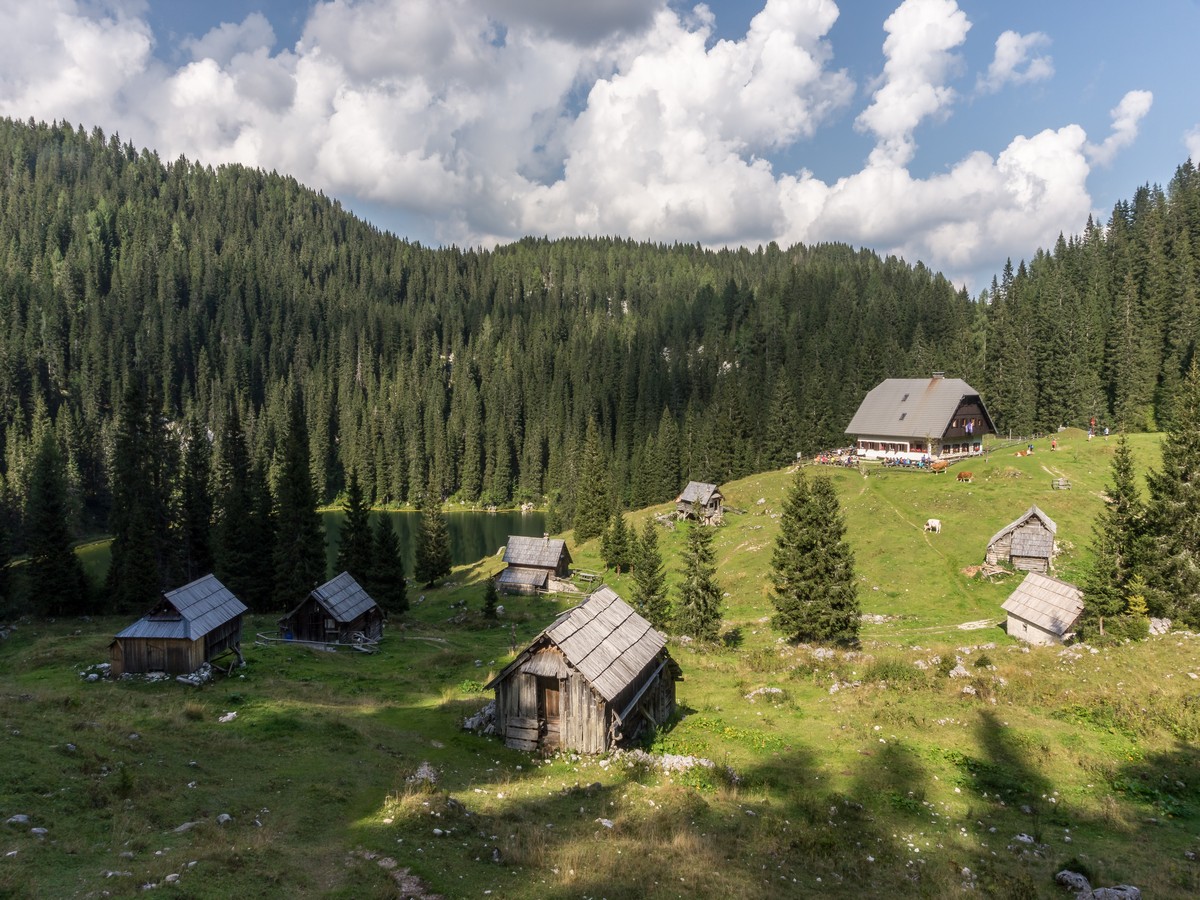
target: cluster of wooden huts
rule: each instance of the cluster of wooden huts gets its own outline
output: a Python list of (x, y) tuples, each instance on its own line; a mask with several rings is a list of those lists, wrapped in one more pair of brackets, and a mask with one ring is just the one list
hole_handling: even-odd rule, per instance
[[(248, 608), (212, 574), (162, 594), (159, 600), (147, 614), (117, 634), (110, 645), (111, 674), (158, 672), (179, 675), (189, 674), (223, 656), (233, 653), (240, 663), (243, 618)], [(334, 644), (379, 640), (383, 635), (384, 616), (380, 607), (349, 574), (344, 572), (314, 590), (279, 622), (280, 635), (289, 640)]]

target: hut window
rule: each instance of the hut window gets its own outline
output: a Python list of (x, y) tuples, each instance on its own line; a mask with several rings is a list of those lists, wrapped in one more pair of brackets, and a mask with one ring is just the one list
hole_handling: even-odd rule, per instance
[(901, 402), (906, 402), (910, 395), (906, 393), (901, 397)]
[(336, 628), (336, 622), (331, 618), (326, 618), (325, 623), (326, 629), (332, 630)]
[(906, 418), (907, 413), (903, 411), (900, 415), (899, 419), (902, 421)]

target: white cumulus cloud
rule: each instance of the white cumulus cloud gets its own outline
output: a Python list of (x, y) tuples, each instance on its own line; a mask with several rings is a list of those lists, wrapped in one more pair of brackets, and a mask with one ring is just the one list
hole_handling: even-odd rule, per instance
[(1042, 32), (1023, 34), (1008, 29), (997, 38), (994, 56), (986, 74), (979, 77), (978, 89), (985, 92), (996, 92), (1009, 83), (1022, 84), (1051, 78), (1054, 73), (1053, 59), (1047, 55), (1033, 55), (1034, 51), (1049, 44), (1050, 38)]
[(1133, 143), (1137, 136), (1141, 120), (1150, 110), (1153, 100), (1152, 93), (1143, 89), (1127, 92), (1117, 106), (1110, 111), (1112, 122), (1112, 132), (1101, 144), (1087, 144), (1087, 153), (1093, 165), (1108, 166), (1121, 150)]

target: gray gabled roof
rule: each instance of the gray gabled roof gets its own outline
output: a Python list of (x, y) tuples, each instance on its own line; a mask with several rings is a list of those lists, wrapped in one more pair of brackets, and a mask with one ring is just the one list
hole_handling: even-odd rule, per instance
[(630, 607), (610, 587), (604, 586), (593, 593), (580, 605), (562, 614), (533, 641), (531, 645), (485, 687), (492, 688), (529, 659), (533, 651), (549, 642), (558, 647), (567, 663), (580, 672), (605, 700), (612, 701), (644, 671), (666, 644), (666, 638)]
[(987, 425), (978, 434), (994, 433), (995, 429), (978, 392), (962, 379), (935, 377), (931, 378), (895, 378), (885, 380), (868, 393), (846, 429), (846, 434), (860, 436), (899, 437), (912, 438), (941, 437), (950, 425), (959, 406), (965, 400), (978, 401)]
[(567, 553), (567, 562), (571, 561), (563, 539), (558, 539), (518, 536), (508, 537), (503, 560), (510, 565), (556, 568), (563, 554)]
[[(1056, 523), (1043, 511), (1036, 504), (1030, 506), (1021, 516), (998, 531), (988, 542), (987, 546), (990, 547), (1006, 534), (1011, 532), (1023, 525), (1032, 518), (1036, 517), (1043, 523), (1052, 536), (1056, 534), (1057, 528)], [(1019, 553), (1015, 555), (1037, 555), (1039, 554)], [(1050, 549), (1053, 550), (1053, 541), (1051, 540)]]
[(693, 481), (689, 482), (677, 499), (677, 502), (688, 503), (697, 503), (704, 506), (709, 504), (714, 493), (719, 493), (717, 485)]
[(498, 584), (503, 585), (543, 587), (549, 578), (549, 574), (545, 568), (538, 568), (510, 567), (503, 570), (497, 578)]
[(331, 618), (340, 623), (350, 623), (372, 608), (378, 605), (348, 572), (342, 572), (329, 581), (313, 590), (311, 595), (327, 612)]
[(143, 638), (195, 640), (249, 610), (215, 576), (211, 574), (164, 594), (162, 602), (151, 612), (117, 634), (115, 638)]
[(1083, 610), (1082, 592), (1076, 586), (1039, 573), (1030, 572), (1002, 605), (1002, 609), (1013, 615), (1061, 637), (1068, 633), (1074, 626)]

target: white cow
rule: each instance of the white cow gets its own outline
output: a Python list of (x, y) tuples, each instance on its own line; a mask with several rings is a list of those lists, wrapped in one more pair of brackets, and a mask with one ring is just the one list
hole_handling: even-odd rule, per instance
[(924, 532), (940, 533), (941, 529), (941, 524), (940, 519), (931, 518), (926, 521), (924, 528)]

